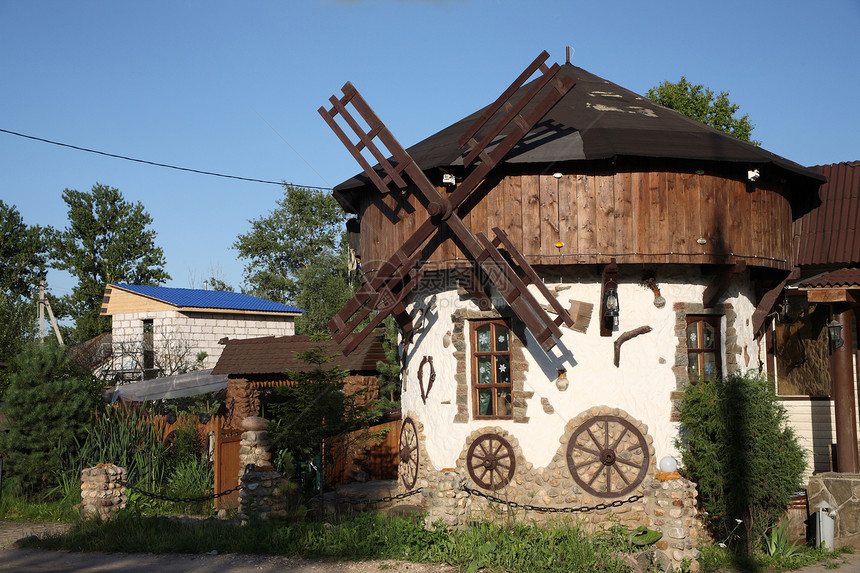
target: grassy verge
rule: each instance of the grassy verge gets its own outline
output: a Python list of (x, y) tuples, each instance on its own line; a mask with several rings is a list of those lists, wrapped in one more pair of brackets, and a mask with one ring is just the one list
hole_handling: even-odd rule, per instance
[(700, 573), (716, 573), (726, 571), (774, 572), (781, 571), (788, 571), (819, 563), (824, 564), (827, 569), (838, 569), (842, 563), (843, 555), (851, 553), (850, 549), (838, 549), (833, 552), (815, 548), (802, 546), (788, 554), (780, 554), (771, 556), (762, 551), (757, 551), (751, 556), (744, 555), (733, 552), (730, 548), (714, 544), (700, 547)]
[(516, 572), (585, 571), (620, 573), (628, 570), (620, 555), (626, 549), (626, 538), (616, 534), (587, 536), (575, 525), (563, 524), (551, 529), (523, 525), (503, 526), (480, 524), (461, 531), (448, 531), (441, 527), (425, 530), (422, 523), (367, 513), (330, 523), (306, 522), (264, 526), (242, 526), (212, 520), (195, 523), (183, 523), (161, 519), (143, 518), (129, 514), (122, 515), (106, 524), (95, 521), (82, 521), (68, 533), (25, 542), (27, 547), (35, 548), (109, 552), (202, 553), (208, 552), (273, 554), (342, 560), (386, 559), (452, 564), (471, 572), (480, 568)]

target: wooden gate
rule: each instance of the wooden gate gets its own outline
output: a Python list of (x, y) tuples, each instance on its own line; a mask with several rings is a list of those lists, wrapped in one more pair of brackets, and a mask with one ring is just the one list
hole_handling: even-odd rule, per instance
[[(214, 467), (214, 491), (218, 493), (236, 487), (239, 483), (239, 454), (242, 431), (232, 429), (222, 428), (215, 431), (214, 457), (213, 461)], [(239, 507), (239, 491), (215, 499), (216, 509), (233, 509)]]

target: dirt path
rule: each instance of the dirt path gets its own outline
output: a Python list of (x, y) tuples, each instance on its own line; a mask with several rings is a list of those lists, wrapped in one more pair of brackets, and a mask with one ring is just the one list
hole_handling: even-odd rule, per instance
[[(345, 562), (310, 560), (288, 557), (257, 555), (223, 554), (202, 554), (198, 555), (176, 554), (77, 553), (65, 551), (53, 551), (22, 549), (15, 547), (15, 542), (28, 536), (62, 532), (69, 528), (70, 524), (21, 522), (0, 520), (0, 572), (85, 573), (127, 572), (132, 573), (198, 573), (281, 573), (285, 571), (303, 573), (457, 573), (458, 569), (447, 565), (386, 561), (357, 561)], [(841, 556), (833, 562), (839, 568), (822, 564), (799, 569), (797, 573), (829, 573), (834, 570), (849, 573), (860, 572), (860, 552)]]
[(0, 520), (0, 572), (20, 572), (63, 573), (67, 572), (100, 573), (112, 572), (149, 573), (219, 572), (230, 573), (271, 573), (287, 571), (299, 573), (399, 573), (454, 573), (459, 570), (451, 566), (390, 561), (363, 561), (353, 562), (313, 561), (287, 557), (259, 555), (219, 554), (212, 555), (93, 553), (20, 549), (15, 546), (16, 542), (29, 536), (38, 536), (66, 531), (71, 524), (27, 522)]

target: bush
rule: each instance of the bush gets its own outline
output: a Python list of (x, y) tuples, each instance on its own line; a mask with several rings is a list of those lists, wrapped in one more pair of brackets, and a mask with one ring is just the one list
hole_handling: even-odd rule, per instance
[(9, 473), (23, 491), (30, 493), (42, 491), (59, 483), (60, 475), (70, 462), (60, 454), (74, 451), (72, 446), (83, 437), (93, 413), (99, 404), (98, 385), (89, 374), (78, 370), (70, 364), (65, 347), (49, 341), (28, 343), (12, 362), (8, 388), (4, 394), (3, 412), (7, 419), (6, 424), (8, 431), (0, 434), (0, 450), (8, 456)]
[(717, 541), (722, 540), (749, 553), (754, 543), (758, 543), (765, 532), (776, 524), (785, 512), (791, 496), (801, 485), (801, 477), (805, 468), (805, 454), (787, 420), (785, 409), (777, 400), (770, 381), (763, 375), (755, 373), (731, 375), (724, 379), (688, 386), (679, 409), (683, 435), (677, 444), (681, 454), (686, 477), (698, 483), (700, 504), (707, 513), (707, 523)]

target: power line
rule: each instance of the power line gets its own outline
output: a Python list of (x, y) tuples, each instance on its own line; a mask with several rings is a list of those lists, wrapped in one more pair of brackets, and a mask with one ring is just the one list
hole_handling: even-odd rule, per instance
[[(286, 182), (249, 178), (218, 173), (182, 167), (139, 159), (86, 148), (20, 133), (0, 128), (0, 132), (45, 143), (100, 155), (154, 166), (207, 175), (244, 181), (278, 185), (282, 185)], [(287, 183), (287, 185), (317, 190), (330, 191), (332, 188), (324, 187), (310, 186)]]

